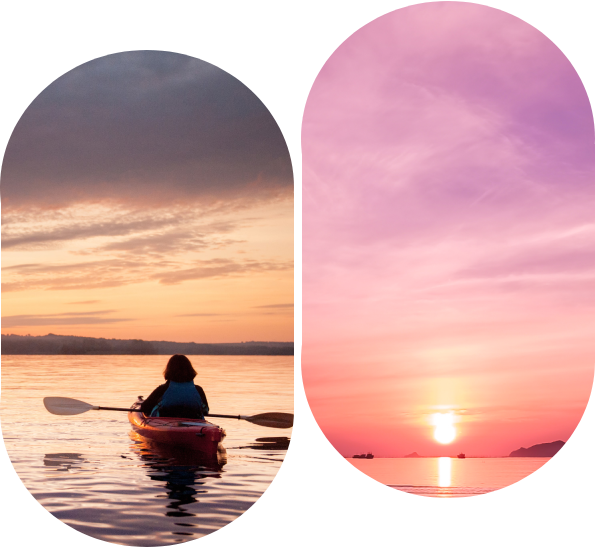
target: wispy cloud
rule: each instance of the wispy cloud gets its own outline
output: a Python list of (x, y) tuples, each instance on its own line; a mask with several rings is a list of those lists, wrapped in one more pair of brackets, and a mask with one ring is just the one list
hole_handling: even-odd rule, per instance
[(62, 326), (85, 325), (109, 324), (132, 320), (127, 318), (103, 317), (107, 314), (115, 313), (117, 310), (102, 310), (100, 311), (76, 312), (70, 312), (54, 314), (32, 315), (15, 315), (2, 317), (2, 327), (7, 328), (42, 326)]
[(76, 254), (123, 253), (141, 255), (183, 254), (189, 250), (216, 248), (244, 242), (243, 240), (229, 238), (230, 234), (254, 224), (256, 220), (218, 209), (216, 216), (210, 209), (188, 207), (179, 209), (161, 208), (146, 210), (97, 207), (69, 209), (47, 212), (36, 210), (28, 214), (5, 215), (3, 219), (2, 250), (36, 250), (65, 248), (76, 242), (93, 244), (88, 247), (75, 250)]
[(3, 268), (4, 276), (2, 286), (2, 292), (20, 291), (30, 289), (62, 290), (85, 289), (93, 289), (109, 287), (116, 287), (144, 280), (146, 263), (115, 259), (79, 263), (61, 264), (25, 264), (15, 265)]
[(164, 285), (172, 285), (186, 281), (211, 278), (218, 278), (238, 276), (248, 273), (276, 271), (290, 270), (294, 267), (292, 263), (282, 262), (268, 262), (250, 261), (238, 262), (234, 260), (224, 259), (215, 259), (207, 261), (200, 262), (197, 266), (183, 270), (179, 270), (156, 273), (152, 276)]
[(248, 260), (240, 262), (230, 259), (213, 259), (195, 262), (191, 268), (183, 261), (169, 261), (128, 260), (116, 258), (112, 259), (66, 264), (28, 264), (14, 265), (3, 269), (5, 275), (2, 286), (3, 293), (31, 289), (60, 290), (93, 289), (116, 287), (147, 281), (155, 280), (164, 285), (174, 285), (186, 281), (215, 278), (236, 277), (251, 273), (292, 270), (293, 266), (292, 262), (281, 262)]
[(264, 222), (258, 217), (218, 211), (216, 217), (210, 209), (185, 208), (178, 212), (168, 208), (150, 212), (133, 210), (97, 208), (56, 211), (47, 220), (48, 229), (44, 230), (36, 216), (8, 215), (3, 228), (3, 247), (7, 252), (28, 251), (30, 259), (46, 250), (68, 250), (71, 258), (90, 258), (85, 262), (49, 262), (9, 264), (4, 267), (3, 291), (7, 292), (31, 289), (64, 290), (109, 288), (158, 279), (161, 283), (170, 284), (184, 281), (285, 269), (285, 263), (248, 259), (241, 262), (205, 259), (198, 261), (202, 253), (209, 258), (209, 251), (221, 251), (246, 241), (244, 232)]
[(291, 303), (287, 303), (283, 304), (277, 304), (263, 305), (255, 306), (252, 308), (267, 309), (282, 309), (293, 308), (295, 304)]

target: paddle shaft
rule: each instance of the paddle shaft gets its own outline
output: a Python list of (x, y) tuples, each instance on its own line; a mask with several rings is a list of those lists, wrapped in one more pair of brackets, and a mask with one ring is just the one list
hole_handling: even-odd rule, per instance
[[(132, 412), (136, 411), (140, 411), (139, 409), (123, 408), (105, 407), (99, 406), (95, 406), (91, 409), (100, 410), (121, 411)], [(204, 416), (209, 417), (225, 418), (236, 419), (241, 419), (244, 418), (240, 415), (235, 415), (213, 414), (207, 414)]]

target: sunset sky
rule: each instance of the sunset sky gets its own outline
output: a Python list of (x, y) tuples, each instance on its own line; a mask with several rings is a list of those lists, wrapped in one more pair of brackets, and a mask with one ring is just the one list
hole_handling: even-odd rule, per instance
[(142, 51), (114, 54), (83, 64), (54, 81), (35, 99), (19, 121), (8, 144), (2, 168), (2, 332), (34, 335), (55, 334), (204, 342), (236, 342), (244, 340), (293, 341), (293, 176), (289, 154), (283, 137), (272, 115), (250, 89), (223, 70), (198, 59), (166, 52)]
[[(303, 376), (308, 400), (320, 428), (343, 455), (372, 451), (376, 456), (431, 455), (508, 455), (513, 449), (569, 438), (582, 415), (590, 393), (594, 370), (594, 126), (588, 98), (577, 73), (561, 51), (539, 31), (507, 13), (471, 3), (426, 3), (394, 11), (358, 30), (337, 49), (318, 75), (307, 102), (303, 123)], [(436, 442), (432, 422), (437, 412), (452, 412), (457, 437), (450, 445)]]

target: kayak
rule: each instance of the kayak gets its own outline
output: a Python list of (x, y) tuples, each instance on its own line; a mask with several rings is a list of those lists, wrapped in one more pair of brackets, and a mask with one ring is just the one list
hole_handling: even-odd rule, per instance
[[(226, 433), (224, 429), (206, 420), (163, 417), (149, 417), (140, 411), (131, 411), (127, 415), (134, 431), (143, 437), (158, 443), (183, 449), (198, 451), (211, 455), (217, 454), (220, 443), (225, 437)], [(139, 410), (143, 400), (139, 399), (131, 407)]]

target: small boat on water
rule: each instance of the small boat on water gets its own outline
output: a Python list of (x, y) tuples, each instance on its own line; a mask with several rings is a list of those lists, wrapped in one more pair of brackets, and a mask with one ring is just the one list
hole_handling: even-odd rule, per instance
[(464, 453), (461, 453), (457, 455), (457, 458), (461, 459), (465, 459), (465, 457), (466, 457)]
[(353, 455), (353, 458), (366, 459), (373, 459), (374, 457), (374, 455), (373, 454), (369, 452), (370, 453), (358, 455)]

